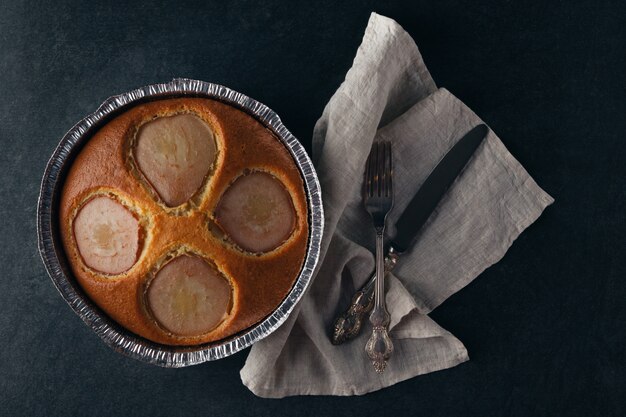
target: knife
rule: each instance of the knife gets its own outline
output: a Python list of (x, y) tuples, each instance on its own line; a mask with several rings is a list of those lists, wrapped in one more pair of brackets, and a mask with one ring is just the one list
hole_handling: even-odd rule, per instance
[[(418, 233), (448, 189), (461, 172), (489, 131), (486, 125), (480, 124), (472, 129), (456, 143), (440, 161), (429, 175), (396, 223), (397, 235), (390, 241), (385, 258), (385, 273), (393, 270), (401, 254), (408, 250)], [(331, 342), (336, 345), (340, 344), (358, 335), (362, 325), (364, 316), (372, 309), (374, 302), (375, 273), (367, 283), (353, 295), (350, 307), (336, 319), (332, 331)]]

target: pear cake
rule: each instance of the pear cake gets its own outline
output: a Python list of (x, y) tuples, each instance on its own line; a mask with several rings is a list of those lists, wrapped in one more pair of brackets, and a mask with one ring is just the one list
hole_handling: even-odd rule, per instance
[(88, 297), (111, 318), (129, 331), (154, 342), (170, 345), (195, 345), (221, 340), (249, 328), (271, 314), (288, 294), (299, 275), (306, 255), (309, 230), (305, 189), (299, 169), (289, 151), (271, 130), (244, 111), (219, 101), (202, 98), (174, 98), (153, 101), (136, 105), (103, 125), (78, 153), (63, 184), (59, 210), (60, 232), (65, 252), (74, 276)]

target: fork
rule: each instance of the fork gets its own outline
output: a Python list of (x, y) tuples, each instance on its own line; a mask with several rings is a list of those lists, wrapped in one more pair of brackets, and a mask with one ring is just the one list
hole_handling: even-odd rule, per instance
[(363, 195), (363, 202), (366, 210), (372, 218), (376, 233), (376, 273), (375, 304), (369, 319), (373, 327), (372, 334), (366, 345), (365, 350), (371, 361), (377, 373), (381, 373), (385, 370), (388, 360), (393, 352), (393, 344), (388, 334), (388, 327), (390, 319), (385, 303), (384, 238), (385, 221), (388, 213), (393, 206), (392, 161), (391, 142), (374, 142), (366, 166)]

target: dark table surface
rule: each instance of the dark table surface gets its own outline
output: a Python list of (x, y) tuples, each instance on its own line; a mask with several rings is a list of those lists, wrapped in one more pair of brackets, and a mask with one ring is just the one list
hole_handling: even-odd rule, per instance
[[(127, 6), (122, 2), (39, 2), (8, 0), (0, 3), (0, 126), (1, 152), (0, 263), (4, 272), (0, 281), (0, 414), (4, 416), (33, 415), (294, 415), (555, 416), (605, 416), (626, 414), (626, 165), (624, 161), (626, 122), (626, 9), (624, 1), (464, 1), (344, 2), (208, 1), (158, 4), (152, 1)], [(437, 84), (447, 88), (464, 101), (498, 133), (513, 154), (556, 201), (514, 244), (504, 258), (431, 314), (435, 320), (466, 343), (471, 360), (455, 368), (422, 376), (372, 394), (355, 398), (303, 397), (274, 400), (257, 399), (240, 383), (239, 373), (248, 351), (217, 362), (176, 370), (149, 366), (114, 353), (70, 310), (47, 277), (37, 251), (35, 221), (39, 182), (48, 158), (65, 131), (110, 95), (176, 77), (190, 77), (225, 84), (273, 107), (309, 150), (313, 125), (350, 66), (372, 9), (395, 19), (413, 35)]]

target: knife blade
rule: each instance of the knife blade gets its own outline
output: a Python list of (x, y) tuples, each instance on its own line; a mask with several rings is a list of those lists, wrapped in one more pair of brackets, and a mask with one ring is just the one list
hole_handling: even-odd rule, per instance
[[(385, 272), (391, 271), (397, 263), (400, 255), (410, 248), (411, 244), (418, 236), (419, 232), (451, 185), (463, 170), (488, 133), (488, 126), (481, 124), (472, 129), (459, 140), (445, 155), (434, 168), (405, 209), (396, 223), (396, 234), (390, 242), (385, 259)], [(366, 284), (354, 294), (349, 308), (335, 320), (332, 332), (331, 342), (336, 345), (343, 343), (359, 334), (365, 314), (370, 311), (373, 306), (375, 275), (373, 274)]]

